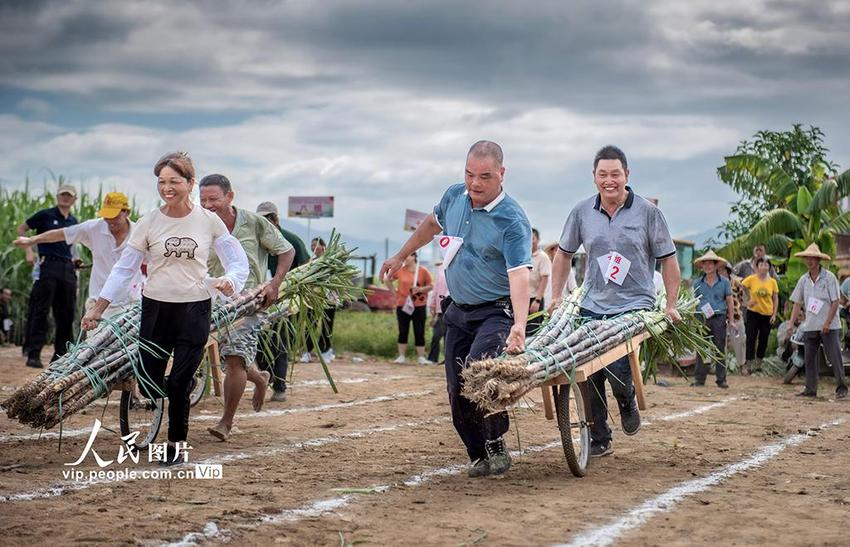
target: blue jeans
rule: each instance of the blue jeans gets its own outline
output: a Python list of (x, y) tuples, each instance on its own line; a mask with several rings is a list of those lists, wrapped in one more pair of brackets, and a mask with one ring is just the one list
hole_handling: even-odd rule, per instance
[[(621, 412), (636, 408), (634, 386), (628, 356), (624, 356), (605, 368), (591, 375), (589, 379), (589, 387), (592, 418), (593, 422), (590, 428), (592, 446), (606, 443), (612, 440), (612, 431), (608, 424), (607, 398), (605, 384), (607, 379), (611, 386), (611, 390), (617, 402)], [(605, 319), (603, 315), (581, 308), (580, 313), (581, 317), (589, 319)]]
[(445, 351), (445, 366), (449, 399), (454, 427), (465, 445), (471, 461), (486, 457), (485, 441), (498, 439), (509, 430), (509, 420), (507, 412), (501, 412), (487, 416), (471, 401), (461, 395), (462, 385), (461, 371), (466, 367), (468, 362), (498, 355), (502, 352), (513, 321), (507, 314), (504, 307), (488, 306), (467, 311), (451, 303), (443, 315), (446, 328)]

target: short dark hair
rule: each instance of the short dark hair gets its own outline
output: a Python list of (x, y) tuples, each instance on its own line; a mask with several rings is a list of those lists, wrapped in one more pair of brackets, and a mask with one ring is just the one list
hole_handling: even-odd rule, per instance
[(327, 246), (326, 245), (325, 241), (321, 238), (319, 237), (317, 237), (312, 239), (311, 244), (314, 243), (318, 245), (325, 246)]
[(623, 151), (619, 148), (613, 145), (606, 145), (597, 152), (594, 159), (593, 167), (595, 171), (600, 160), (620, 160), (623, 169), (627, 169), (628, 165), (626, 157)]
[(539, 240), (540, 235), (539, 231), (535, 228), (532, 228), (532, 232), (534, 236), (538, 237)]
[(482, 157), (492, 157), (500, 167), (503, 163), (503, 152), (500, 146), (494, 142), (486, 140), (480, 140), (472, 145), (469, 150), (467, 157), (471, 156)]
[(769, 266), (769, 263), (766, 258), (762, 257), (761, 257), (757, 259), (756, 258), (755, 264), (756, 268), (759, 264), (763, 263), (767, 263)]
[(199, 184), (199, 188), (210, 186), (217, 186), (221, 188), (224, 193), (228, 193), (232, 191), (232, 186), (229, 180), (226, 176), (219, 174), (211, 174), (202, 178)]

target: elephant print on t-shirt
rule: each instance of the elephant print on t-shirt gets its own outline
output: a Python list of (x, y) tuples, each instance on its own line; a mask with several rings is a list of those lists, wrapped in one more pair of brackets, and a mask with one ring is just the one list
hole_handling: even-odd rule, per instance
[(187, 237), (171, 237), (166, 239), (164, 244), (166, 251), (164, 254), (165, 257), (173, 256), (179, 258), (185, 253), (187, 259), (194, 259), (195, 251), (198, 247), (197, 243), (194, 239)]

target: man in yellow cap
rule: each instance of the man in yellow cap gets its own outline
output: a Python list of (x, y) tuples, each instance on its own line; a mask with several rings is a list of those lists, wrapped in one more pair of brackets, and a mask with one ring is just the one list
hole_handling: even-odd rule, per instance
[[(113, 266), (121, 256), (134, 224), (129, 218), (130, 208), (127, 196), (120, 192), (110, 192), (104, 197), (101, 208), (97, 213), (98, 219), (92, 219), (76, 225), (52, 230), (30, 237), (19, 237), (14, 243), (20, 247), (27, 248), (36, 244), (63, 242), (69, 245), (81, 243), (92, 251), (92, 269), (89, 284), (89, 292), (86, 304), (86, 310), (96, 301)], [(108, 316), (118, 311), (125, 305), (140, 298), (142, 275), (140, 270), (131, 281), (132, 288), (127, 299), (121, 302), (113, 302), (103, 315)]]
[[(702, 268), (704, 274), (697, 279), (693, 286), (694, 292), (699, 299), (698, 310), (698, 315), (700, 319), (708, 328), (719, 354), (725, 356), (727, 325), (734, 325), (732, 316), (733, 312), (732, 291), (730, 282), (717, 274), (718, 266), (725, 265), (725, 260), (709, 250), (706, 254), (696, 259), (694, 263)], [(697, 387), (704, 386), (709, 366), (697, 355), (693, 386)], [(716, 361), (715, 365), (716, 385), (721, 388), (729, 388), (726, 379), (726, 362)]]
[(841, 329), (839, 317), (837, 313), (840, 297), (838, 279), (827, 269), (821, 267), (821, 260), (830, 260), (830, 256), (822, 252), (814, 242), (806, 249), (793, 255), (805, 260), (808, 272), (800, 278), (790, 298), (794, 305), (790, 321), (791, 325), (795, 325), (801, 311), (805, 309), (805, 318), (803, 322), (806, 387), (798, 396), (813, 397), (817, 396), (818, 372), (817, 357), (818, 349), (822, 345), (836, 380), (836, 399), (846, 398), (848, 390), (845, 380), (845, 375), (839, 340)]
[[(55, 327), (53, 359), (65, 353), (67, 345), (71, 340), (76, 303), (77, 280), (70, 245), (61, 242), (51, 243), (42, 242), (38, 247), (38, 263), (30, 247), (26, 247), (26, 261), (33, 266), (33, 284), (28, 304), (28, 312), (23, 349), (27, 359), (26, 366), (42, 369), (41, 350), (45, 344), (48, 329), (47, 314), (52, 309)], [(39, 235), (50, 230), (69, 227), (77, 224), (77, 219), (70, 213), (78, 195), (73, 185), (63, 184), (57, 190), (55, 207), (40, 210), (31, 216), (17, 228), (18, 236), (24, 236), (32, 229)]]

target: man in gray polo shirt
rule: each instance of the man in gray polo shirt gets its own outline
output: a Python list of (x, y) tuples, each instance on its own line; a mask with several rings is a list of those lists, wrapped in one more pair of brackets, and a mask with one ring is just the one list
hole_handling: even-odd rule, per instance
[(805, 260), (809, 272), (800, 278), (790, 298), (794, 305), (789, 324), (794, 325), (802, 310), (805, 309), (805, 319), (803, 324), (805, 361), (806, 389), (798, 396), (815, 397), (817, 393), (818, 371), (816, 356), (820, 345), (823, 345), (827, 359), (832, 367), (836, 382), (836, 399), (844, 399), (848, 391), (845, 381), (845, 375), (839, 340), (841, 329), (840, 321), (837, 312), (840, 298), (838, 280), (830, 271), (821, 267), (820, 260), (830, 260), (830, 256), (821, 252), (817, 244), (813, 244), (803, 251), (794, 255)]
[[(629, 173), (626, 156), (618, 147), (606, 146), (595, 155), (593, 173), (597, 194), (578, 203), (567, 217), (552, 268), (552, 309), (560, 304), (566, 280), (570, 272), (572, 257), (583, 244), (588, 256), (584, 299), (581, 304), (581, 316), (593, 319), (615, 316), (632, 311), (652, 308), (655, 301), (653, 277), (656, 261), (661, 261), (661, 270), (666, 292), (666, 313), (673, 322), (682, 321), (675, 304), (681, 279), (674, 245), (663, 215), (655, 205), (634, 193), (627, 185)], [(606, 376), (610, 376), (611, 389), (620, 408), (621, 422), (624, 433), (634, 436), (640, 428), (640, 420), (628, 358), (624, 357), (591, 376), (591, 406), (593, 422), (591, 429), (591, 456), (604, 456), (613, 452), (611, 430), (607, 423), (607, 411), (605, 385)]]

